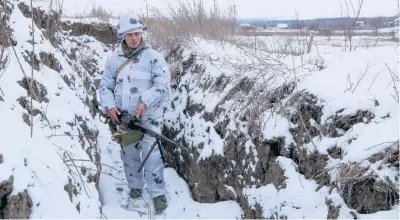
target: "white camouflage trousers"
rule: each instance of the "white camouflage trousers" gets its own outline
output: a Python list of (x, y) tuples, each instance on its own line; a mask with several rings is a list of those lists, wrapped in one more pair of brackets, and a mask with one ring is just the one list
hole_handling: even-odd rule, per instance
[[(125, 175), (130, 189), (143, 189), (145, 183), (146, 183), (148, 192), (152, 198), (156, 197), (160, 195), (165, 195), (166, 188), (164, 178), (164, 166), (159, 147), (156, 145), (142, 169), (141, 172), (137, 172), (142, 160), (146, 156), (150, 149), (152, 145), (157, 139), (153, 137), (145, 134), (142, 140), (136, 143), (131, 144), (127, 146), (123, 146), (121, 150), (121, 158), (123, 162)], [(161, 129), (156, 127), (152, 126), (152, 130), (153, 130), (159, 134)]]

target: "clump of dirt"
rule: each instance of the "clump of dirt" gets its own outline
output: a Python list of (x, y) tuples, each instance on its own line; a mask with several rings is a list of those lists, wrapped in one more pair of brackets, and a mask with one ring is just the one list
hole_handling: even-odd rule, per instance
[(340, 159), (338, 158), (342, 159), (343, 157), (343, 152), (341, 148), (336, 146), (332, 146), (334, 147), (329, 147), (331, 148), (327, 149), (328, 153), (331, 157), (335, 159)]
[(225, 87), (229, 84), (230, 80), (230, 79), (223, 74), (216, 78), (216, 79), (210, 88), (210, 92), (222, 92)]
[(338, 219), (340, 211), (341, 206), (340, 205), (336, 206), (335, 205), (331, 199), (330, 199), (326, 201), (326, 205), (328, 206), (328, 210), (327, 219)]
[(94, 73), (99, 72), (98, 65), (98, 61), (94, 58), (88, 58), (86, 59), (82, 59), (80, 62), (85, 70), (86, 70), (91, 77), (92, 75), (93, 77)]
[[(40, 71), (40, 61), (37, 56), (36, 54), (35, 54), (32, 56), (33, 52), (31, 51), (25, 50), (25, 54), (23, 56), (26, 62), (31, 65), (31, 67), (37, 71)], [(32, 58), (33, 57), (33, 61), (32, 63)]]
[(39, 114), (43, 117), (45, 116), (43, 112), (40, 110), (36, 108), (31, 108), (29, 103), (26, 97), (21, 97), (17, 99), (17, 100), (22, 107), (26, 110), (27, 110), (28, 113), (33, 116), (37, 116)]
[(22, 113), (22, 118), (25, 123), (29, 126), (31, 126), (30, 117), (27, 113), (23, 112), (25, 113)]
[(255, 84), (255, 81), (247, 77), (244, 77), (240, 79), (240, 80), (233, 88), (229, 90), (228, 94), (222, 99), (218, 105), (222, 105), (227, 101), (232, 99), (238, 96), (238, 93), (242, 92), (244, 94), (248, 94)]
[(52, 53), (40, 52), (39, 54), (41, 61), (42, 59), (43, 64), (59, 73), (62, 69), (62, 67), (59, 61)]
[(69, 183), (64, 186), (64, 191), (66, 191), (68, 195), (71, 202), (73, 202), (73, 195), (77, 196), (78, 194), (78, 192), (76, 186), (72, 184), (71, 178), (70, 180), (69, 178)]
[(24, 77), (22, 80), (18, 81), (18, 84), (22, 87), (27, 90), (29, 96), (30, 96), (35, 100), (41, 103), (43, 101), (47, 103), (49, 102), (48, 98), (46, 97), (47, 93), (47, 90), (45, 86), (35, 80), (33, 80), (30, 78)]
[(12, 33), (12, 31), (9, 25), (10, 22), (9, 21), (11, 13), (13, 9), (12, 8), (8, 3), (7, 1), (0, 1), (0, 46), (4, 47), (5, 48), (9, 46), (11, 46), (11, 41), (10, 41)]
[[(224, 139), (227, 132), (227, 126), (229, 125), (230, 121), (230, 119), (226, 116), (223, 121), (222, 121), (218, 123), (214, 126), (214, 129), (216, 132), (220, 137), (220, 138)], [(210, 121), (213, 121), (211, 118)]]
[(317, 152), (308, 153), (306, 149), (299, 149), (295, 149), (294, 159), (292, 158), (296, 163), (299, 167), (299, 173), (303, 174), (307, 179), (312, 179), (316, 181), (319, 185), (324, 186), (329, 186), (331, 178), (329, 174), (326, 170), (327, 162), (329, 160), (328, 155), (320, 154)]
[(13, 176), (10, 176), (9, 180), (0, 183), (0, 219), (29, 219), (31, 211), (32, 205), (32, 201), (27, 191), (27, 189), (15, 195), (10, 196), (13, 189)]
[(274, 104), (278, 104), (282, 102), (282, 100), (286, 98), (290, 95), (292, 94), (296, 87), (296, 82), (290, 82), (286, 83), (281, 86), (277, 87), (277, 88), (270, 91), (265, 91), (266, 89), (259, 92), (261, 92), (265, 93), (264, 104), (265, 104), (269, 107), (267, 108), (272, 108)]
[(317, 122), (315, 123), (320, 124), (321, 120), (323, 106), (319, 104), (318, 98), (314, 95), (305, 91), (301, 91), (292, 95), (289, 99), (285, 105), (289, 107), (282, 110), (282, 114), (292, 123), (297, 126), (289, 128), (289, 130), (298, 146), (301, 146), (310, 142), (312, 138), (319, 135), (318, 127), (313, 126), (312, 121)]
[(197, 113), (199, 113), (204, 110), (205, 106), (201, 104), (195, 103), (192, 102), (189, 96), (188, 96), (185, 109), (184, 108), (184, 113), (186, 113), (191, 117)]
[(254, 174), (255, 177), (260, 180), (260, 184), (258, 186), (266, 185), (272, 183), (278, 190), (286, 187), (284, 183), (285, 179), (288, 179), (284, 175), (284, 171), (275, 161), (275, 159), (283, 154), (285, 142), (284, 138), (280, 137), (281, 138), (275, 138), (271, 140), (265, 140), (260, 144), (256, 146), (258, 156), (260, 160), (256, 163), (256, 171)]
[(165, 56), (165, 60), (169, 63), (170, 63), (171, 81), (171, 86), (173, 89), (177, 89), (177, 87), (180, 83), (181, 78), (185, 73), (182, 72), (181, 69), (182, 71), (181, 61), (183, 60), (183, 56), (184, 48), (183, 48), (180, 46), (176, 46), (168, 52), (169, 53)]
[[(53, 46), (57, 46), (57, 34), (60, 28), (60, 15), (59, 13), (55, 11), (51, 11), (50, 13), (46, 13), (46, 11), (38, 9), (39, 8), (34, 7), (33, 10), (33, 19), (35, 23), (40, 29), (44, 29), (43, 32), (44, 36), (48, 39)], [(32, 13), (29, 6), (22, 2), (18, 4), (18, 8), (20, 9), (22, 13), (25, 17), (30, 18), (32, 17)]]
[(71, 74), (69, 79), (67, 75), (63, 75), (62, 77), (64, 82), (66, 83), (68, 87), (73, 88), (74, 85), (75, 87), (75, 84), (76, 78), (72, 75)]
[(356, 124), (361, 123), (368, 123), (373, 119), (375, 118), (375, 115), (371, 112), (367, 110), (359, 110), (356, 112), (352, 114), (344, 115), (338, 115), (346, 109), (342, 109), (338, 111), (337, 110), (336, 114), (328, 118), (326, 123), (321, 127), (321, 133), (325, 136), (331, 137), (333, 138), (343, 136), (343, 134)]
[[(93, 159), (93, 153), (92, 151), (96, 150), (97, 146), (97, 139), (99, 132), (98, 130), (91, 130), (87, 124), (88, 120), (87, 118), (83, 119), (81, 116), (75, 115), (75, 117), (80, 127), (81, 128), (77, 130), (82, 138), (84, 137), (89, 144), (88, 148), (86, 149), (86, 153), (87, 153), (91, 161), (95, 161)], [(84, 148), (85, 143), (86, 142), (82, 141), (82, 147)]]
[(399, 199), (399, 194), (395, 185), (388, 179), (382, 180), (367, 167), (362, 167), (360, 164), (354, 163), (352, 164), (344, 165), (340, 170), (338, 180), (339, 191), (345, 202), (350, 208), (355, 209), (358, 213), (365, 214), (375, 213), (379, 211), (383, 211), (390, 210), (396, 203)]
[(30, 215), (33, 204), (27, 190), (23, 190), (25, 191), (19, 193), (16, 195), (10, 196), (8, 199), (8, 204), (6, 208), (3, 212), (4, 212), (4, 218), (7, 219), (28, 219)]
[(367, 159), (372, 163), (374, 163), (380, 161), (382, 162), (379, 164), (387, 164), (392, 167), (398, 170), (399, 170), (399, 162), (400, 158), (399, 147), (399, 141), (396, 141), (384, 150), (384, 151), (376, 153)]

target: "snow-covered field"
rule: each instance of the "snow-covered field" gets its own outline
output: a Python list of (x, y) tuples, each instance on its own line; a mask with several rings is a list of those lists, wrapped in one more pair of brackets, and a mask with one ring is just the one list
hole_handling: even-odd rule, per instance
[[(78, 42), (84, 42), (87, 47), (76, 52), (78, 59), (93, 58), (98, 61), (97, 66), (101, 71), (107, 57), (112, 51), (91, 36), (72, 37), (64, 35), (60, 48), (68, 48), (67, 54), (52, 46), (35, 24), (35, 53), (40, 61), (39, 70), (33, 70), (33, 77), (46, 88), (45, 100), (33, 100), (33, 106), (40, 113), (34, 116), (33, 133), (31, 138), (28, 91), (17, 83), (26, 76), (31, 77), (31, 67), (24, 57), (32, 48), (30, 30), (31, 20), (23, 16), (17, 6), (18, 2), (13, 2), (14, 8), (10, 20), (14, 38), (19, 43), (15, 47), (16, 56), (10, 46), (7, 51), (9, 63), (3, 75), (0, 71), (0, 130), (1, 142), (0, 183), (14, 176), (12, 196), (27, 189), (32, 201), (31, 218), (182, 218), (242, 218), (243, 210), (235, 200), (215, 203), (200, 203), (193, 200), (188, 185), (173, 168), (168, 167), (165, 172), (168, 193), (169, 207), (162, 216), (153, 216), (149, 210), (152, 206), (147, 194), (143, 194), (143, 199), (134, 202), (128, 201), (126, 180), (123, 173), (120, 157), (120, 147), (111, 141), (107, 126), (91, 116), (89, 108), (82, 103), (87, 99), (94, 99), (95, 95), (86, 89), (84, 79), (89, 80), (91, 86), (98, 72), (86, 79), (89, 75), (79, 62), (68, 57), (69, 49), (79, 48)], [(275, 88), (290, 80), (299, 79), (296, 90), (305, 90), (317, 96), (320, 103), (323, 107), (320, 125), (333, 121), (329, 116), (353, 114), (358, 110), (368, 110), (376, 116), (368, 123), (357, 123), (347, 131), (337, 130), (344, 135), (337, 137), (318, 136), (303, 146), (309, 149), (316, 147), (321, 154), (328, 154), (328, 149), (334, 146), (341, 147), (343, 158), (336, 159), (329, 156), (327, 169), (351, 162), (359, 162), (368, 167), (383, 180), (387, 177), (399, 188), (399, 173), (395, 168), (386, 166), (379, 168), (380, 161), (372, 163), (366, 159), (399, 139), (398, 95), (399, 51), (398, 44), (384, 39), (370, 39), (378, 44), (368, 48), (360, 46), (354, 51), (343, 51), (341, 38), (333, 37), (329, 40), (316, 37), (311, 53), (296, 57), (276, 56), (288, 67), (284, 76), (263, 72), (268, 80), (267, 89)], [(220, 92), (208, 88), (204, 89), (198, 86), (223, 75), (232, 77), (257, 76), (255, 70), (243, 71), (229, 64), (256, 62), (253, 56), (244, 57), (244, 53), (233, 45), (194, 39), (191, 48), (185, 48), (184, 59), (188, 58), (192, 52), (198, 54), (197, 62), (205, 66), (205, 73), (200, 76), (188, 73), (182, 77), (178, 88), (186, 85), (189, 90), (181, 92), (177, 89), (171, 96), (176, 107), (167, 106), (166, 118), (169, 126), (179, 128), (179, 124), (184, 124), (186, 129), (177, 134), (177, 139), (184, 136), (189, 143), (198, 146), (203, 142), (203, 147), (197, 149), (201, 158), (209, 158), (213, 153), (223, 155), (225, 141), (213, 128), (215, 123), (205, 120), (202, 111), (189, 117), (183, 113), (189, 96), (192, 104), (203, 104), (206, 112), (212, 112), (235, 85), (229, 82)], [(271, 184), (259, 187), (248, 185), (243, 190), (251, 206), (261, 205), (263, 217), (312, 218), (326, 218), (328, 210), (326, 202), (329, 198), (337, 206), (341, 206), (338, 218), (354, 218), (349, 212), (357, 212), (346, 205), (337, 188), (321, 187), (314, 181), (299, 173), (297, 165), (289, 158), (278, 156), (276, 161), (284, 171), (286, 188), (278, 190)], [(264, 111), (263, 139), (284, 136), (288, 144), (295, 141), (289, 130), (295, 126), (281, 114)], [(357, 214), (358, 219), (399, 219), (398, 202), (391, 210), (368, 214)], [(59, 72), (43, 64), (40, 52), (53, 53), (62, 67)], [(287, 38), (258, 37), (257, 41), (282, 48), (281, 42), (287, 42)], [(93, 178), (97, 169), (94, 159), (98, 150), (101, 157), (102, 169), (98, 189)], [(312, 63), (292, 71), (293, 66), (299, 67), (306, 60), (324, 60), (324, 68), (319, 71), (312, 68)], [(228, 129), (248, 131), (236, 119), (234, 109), (229, 116), (233, 121), (228, 125)], [(63, 2), (68, 12), (76, 10), (74, 5)], [(328, 169), (333, 181), (338, 177), (333, 169)], [(232, 101), (227, 101), (222, 107), (229, 108), (235, 105)], [(131, 212), (120, 206), (130, 204)], [(90, 138), (97, 130), (99, 135), (94, 139)], [(363, 42), (364, 38), (355, 38), (355, 42)], [(249, 138), (248, 148), (254, 147)], [(97, 0), (98, 5), (109, 3)], [(26, 97), (26, 102), (21, 101), (20, 97)], [(69, 78), (70, 86), (64, 79)], [(286, 104), (288, 98), (281, 101)]]

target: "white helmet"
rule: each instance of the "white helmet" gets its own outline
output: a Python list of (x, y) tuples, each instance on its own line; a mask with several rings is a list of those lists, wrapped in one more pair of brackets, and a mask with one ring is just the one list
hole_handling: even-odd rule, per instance
[(140, 19), (140, 18), (134, 15), (122, 15), (120, 19), (117, 26), (117, 37), (121, 39), (123, 38), (125, 34), (129, 33), (138, 32), (142, 32), (142, 31), (147, 29), (147, 27)]

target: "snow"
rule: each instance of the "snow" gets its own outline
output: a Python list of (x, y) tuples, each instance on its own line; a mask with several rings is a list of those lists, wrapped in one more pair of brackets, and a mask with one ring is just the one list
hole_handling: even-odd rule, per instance
[[(142, 200), (133, 202), (128, 199), (126, 181), (120, 156), (120, 147), (111, 141), (108, 127), (92, 116), (82, 101), (95, 98), (85, 90), (83, 80), (86, 73), (79, 61), (71, 60), (58, 49), (54, 48), (35, 25), (35, 52), (40, 60), (39, 52), (53, 53), (63, 67), (59, 74), (41, 63), (39, 71), (34, 70), (34, 79), (46, 86), (49, 103), (33, 101), (33, 106), (45, 113), (47, 119), (42, 119), (40, 115), (34, 116), (33, 137), (30, 137), (30, 128), (22, 119), (22, 114), (28, 112), (16, 101), (23, 96), (27, 96), (27, 91), (17, 84), (24, 76), (14, 52), (9, 48), (9, 65), (0, 80), (1, 96), (5, 101), (0, 101), (0, 132), (2, 139), (0, 152), (3, 156), (0, 175), (0, 182), (8, 180), (11, 174), (14, 178), (12, 196), (27, 189), (33, 203), (31, 218), (134, 218), (224, 218), (237, 219), (242, 217), (243, 211), (236, 201), (229, 201), (213, 203), (200, 203), (193, 200), (187, 183), (170, 166), (165, 169), (169, 206), (163, 216), (154, 216), (151, 200), (145, 190)], [(368, 110), (376, 115), (371, 122), (357, 124), (337, 138), (317, 137), (303, 147), (313, 148), (315, 143), (321, 154), (328, 154), (328, 149), (334, 146), (341, 147), (344, 153), (340, 160), (329, 157), (328, 168), (353, 162), (359, 162), (368, 167), (383, 180), (387, 177), (398, 185), (398, 172), (386, 166), (381, 167), (380, 161), (372, 164), (366, 161), (368, 157), (385, 149), (392, 142), (398, 140), (398, 104), (394, 99), (393, 81), (389, 69), (398, 76), (398, 46), (382, 38), (372, 47), (363, 47), (366, 38), (354, 37), (355, 44), (359, 46), (355, 51), (343, 52), (343, 39), (335, 37), (329, 38), (315, 37), (315, 46), (310, 54), (293, 58), (289, 56), (281, 59), (289, 66), (301, 64), (301, 59), (321, 57), (325, 60), (326, 68), (320, 71), (308, 71), (301, 69), (291, 74), (269, 81), (268, 88), (276, 88), (286, 80), (299, 78), (298, 91), (303, 89), (319, 97), (323, 106), (321, 124), (328, 123), (330, 118), (339, 110), (345, 109), (338, 115), (348, 115), (360, 110)], [(212, 112), (241, 78), (255, 76), (255, 71), (248, 71), (240, 75), (233, 64), (254, 62), (246, 55), (250, 53), (230, 44), (194, 38), (189, 48), (185, 48), (184, 59), (188, 59), (191, 51), (198, 55), (198, 61), (205, 66), (205, 74), (187, 73), (181, 80), (182, 89), (171, 96), (176, 108), (169, 107), (166, 116), (167, 125), (181, 131), (175, 139), (183, 138), (199, 152), (199, 160), (215, 155), (224, 155), (224, 141), (214, 128), (224, 118), (218, 118), (213, 122), (204, 120), (204, 112)], [(284, 171), (284, 188), (278, 190), (271, 184), (259, 187), (251, 185), (245, 187), (243, 191), (252, 207), (258, 204), (262, 207), (263, 217), (314, 218), (326, 218), (327, 212), (326, 200), (331, 199), (335, 205), (341, 205), (339, 218), (354, 218), (350, 213), (355, 211), (347, 206), (336, 189), (322, 188), (313, 180), (306, 179), (292, 160), (279, 156), (276, 161)], [(91, 36), (72, 37), (63, 35), (62, 47), (66, 50), (79, 47), (78, 42), (86, 42), (75, 54), (80, 59), (95, 58), (98, 62), (97, 67), (101, 70), (111, 51)], [(32, 49), (29, 32), (31, 21), (23, 16), (14, 2), (14, 8), (11, 18), (14, 38), (19, 42), (15, 49), (24, 71), (29, 77), (31, 68), (22, 56)], [(285, 146), (295, 142), (289, 130), (293, 125), (281, 114), (265, 110), (262, 115), (263, 120), (263, 139), (285, 137)], [(77, 122), (75, 117), (82, 117), (85, 124), (90, 130), (99, 131), (98, 146), (103, 166), (98, 190), (94, 182), (88, 183), (88, 177), (96, 168), (86, 151), (90, 144), (87, 139), (80, 140), (78, 136), (83, 133), (82, 122)], [(245, 124), (237, 120), (235, 114), (241, 114), (237, 101), (229, 100), (219, 107), (230, 109), (225, 116), (231, 120), (226, 129), (248, 132)], [(233, 78), (232, 82), (219, 90), (205, 89), (198, 86), (222, 75)], [(398, 205), (389, 210), (370, 214), (356, 214), (360, 219), (399, 218)], [(248, 168), (255, 172), (259, 158), (250, 137), (246, 134), (246, 153), (253, 149), (255, 163), (250, 162)], [(287, 38), (278, 39), (259, 37), (257, 41), (263, 42), (268, 46), (279, 47)], [(204, 109), (188, 117), (181, 113), (189, 105), (203, 105)], [(72, 203), (64, 187), (70, 180), (73, 185), (78, 185), (77, 194), (72, 196)], [(65, 8), (72, 17), (76, 9), (72, 2)], [(120, 206), (126, 204), (134, 204), (137, 211), (128, 211)], [(64, 82), (63, 77), (76, 78), (71, 88)], [(62, 18), (74, 22), (92, 22), (92, 19), (80, 19)], [(80, 166), (88, 168), (87, 175), (82, 175)], [(230, 161), (235, 165), (245, 165), (244, 161)], [(68, 160), (70, 155), (75, 161), (76, 169)], [(226, 189), (236, 194), (233, 187), (225, 184)], [(35, 1), (45, 7), (48, 1)], [(100, 1), (100, 5), (109, 6), (108, 2)], [(122, 10), (127, 8), (116, 3)], [(78, 68), (84, 75), (77, 73)], [(99, 77), (97, 72), (92, 78)]]
[[(318, 143), (319, 148), (326, 149), (335, 143), (345, 149), (345, 156), (342, 161), (353, 162), (359, 162), (365, 159), (369, 156), (384, 149), (388, 145), (381, 145), (368, 150), (368, 148), (385, 142), (397, 140), (399, 132), (398, 125), (398, 105), (391, 94), (395, 94), (393, 87), (393, 81), (389, 68), (394, 74), (398, 72), (398, 67), (397, 60), (398, 54), (395, 47), (379, 47), (367, 49), (361, 48), (354, 51), (346, 53), (340, 53), (337, 51), (333, 51), (326, 55), (329, 60), (329, 68), (321, 71), (319, 73), (306, 76), (304, 81), (299, 85), (299, 89), (306, 89), (325, 101), (323, 103), (324, 107), (323, 114), (321, 121), (323, 123), (338, 110), (345, 109), (339, 115), (346, 115), (354, 113), (358, 110), (368, 110), (375, 114), (375, 118), (368, 125), (364, 124), (358, 124), (354, 126), (342, 137), (333, 140), (325, 137), (321, 140), (314, 138), (314, 142)], [(354, 137), (355, 138), (350, 145), (344, 142)], [(389, 114), (389, 118), (383, 119)], [(347, 69), (342, 69), (344, 65)], [(398, 89), (398, 81), (396, 85)], [(386, 131), (381, 133), (378, 131)]]
[[(240, 218), (242, 211), (238, 204), (234, 201), (220, 202), (212, 204), (195, 202), (191, 197), (187, 183), (179, 177), (175, 170), (171, 168), (166, 168), (164, 173), (167, 186), (167, 198), (169, 202), (169, 206), (165, 212), (166, 218), (202, 219), (213, 218), (226, 218), (233, 219)], [(110, 137), (104, 124), (98, 123), (99, 128), (103, 127), (100, 141), (100, 145), (104, 147), (103, 159), (103, 163), (111, 165), (112, 163), (115, 168), (104, 167), (103, 173), (111, 173), (112, 176), (104, 176), (99, 189), (102, 193), (103, 201), (102, 211), (107, 218), (126, 218), (135, 219), (139, 218), (148, 219), (151, 215), (146, 208), (142, 211), (146, 213), (142, 215), (134, 211), (128, 211), (120, 207), (120, 204), (127, 200), (128, 194), (128, 190), (126, 186), (122, 181), (126, 181), (122, 168), (122, 162), (118, 150), (119, 146), (110, 142)], [(146, 190), (143, 195), (145, 201), (139, 201), (134, 203), (147, 203), (153, 210), (151, 200), (148, 196)], [(117, 192), (117, 187), (123, 188), (124, 192)], [(152, 216), (156, 218), (160, 218), (160, 216)], [(231, 210), (227, 214), (226, 210)], [(121, 171), (115, 171), (116, 168)]]
[(266, 122), (264, 122), (263, 137), (265, 139), (273, 139), (273, 137), (285, 137), (289, 138), (285, 140), (287, 144), (294, 143), (294, 141), (289, 132), (289, 128), (292, 126), (290, 122), (285, 118), (280, 115), (275, 115), (271, 112), (267, 112), (261, 117), (266, 119)]
[[(30, 128), (22, 119), (22, 113), (26, 111), (16, 101), (19, 97), (27, 95), (26, 91), (16, 83), (24, 77), (14, 53), (10, 53), (10, 63), (0, 82), (0, 87), (4, 95), (0, 110), (2, 145), (0, 152), (3, 156), (3, 161), (1, 165), (0, 182), (6, 180), (13, 174), (14, 179), (12, 195), (27, 189), (33, 201), (31, 218), (52, 218), (56, 217), (71, 218), (100, 218), (99, 206), (102, 206), (104, 215), (114, 218), (137, 218), (136, 212), (126, 211), (119, 206), (118, 199), (123, 199), (127, 195), (117, 194), (112, 186), (116, 186), (121, 182), (109, 176), (101, 176), (100, 192), (95, 188), (95, 184), (85, 182), (85, 189), (81, 186), (78, 190), (78, 195), (73, 197), (71, 202), (64, 188), (70, 176), (73, 184), (80, 183), (79, 177), (72, 165), (68, 166), (63, 162), (63, 157), (68, 154), (74, 159), (89, 160), (87, 153), (83, 150), (77, 137), (82, 130), (77, 127), (72, 127), (66, 123), (75, 121), (75, 115), (86, 118), (86, 125), (91, 129), (99, 129), (99, 144), (103, 158), (103, 163), (113, 165), (115, 160), (120, 160), (118, 147), (109, 142), (110, 138), (107, 127), (96, 119), (92, 119), (87, 107), (83, 105), (82, 101), (87, 95), (81, 85), (82, 81), (79, 76), (68, 63), (66, 58), (43, 37), (41, 32), (35, 25), (35, 34), (36, 38), (35, 51), (37, 57), (40, 51), (53, 53), (60, 62), (62, 69), (60, 74), (41, 63), (39, 71), (34, 70), (34, 79), (43, 84), (47, 90), (48, 103), (33, 101), (33, 106), (45, 112), (48, 121), (40, 120), (40, 116), (34, 116), (33, 137), (30, 139)], [(233, 202), (224, 202), (213, 204), (201, 204), (192, 200), (187, 185), (177, 174), (174, 170), (169, 167), (166, 171), (170, 204), (170, 208), (166, 212), (169, 217), (205, 218), (216, 217), (227, 217), (224, 210), (232, 210), (228, 217), (232, 218), (239, 218), (242, 213), (237, 203)], [(24, 71), (30, 76), (30, 66), (22, 56), (23, 52), (32, 48), (28, 41), (30, 37), (27, 31), (31, 25), (31, 21), (23, 16), (15, 4), (15, 8), (11, 16), (11, 23), (18, 23), (18, 27), (14, 25), (14, 34), (18, 44), (15, 49)], [(105, 64), (102, 58), (106, 54), (103, 47), (99, 42), (93, 43), (94, 39), (87, 36), (73, 38), (79, 42), (93, 40), (88, 45), (89, 51), (81, 49), (76, 55), (83, 59), (86, 54), (96, 51), (99, 55), (94, 57), (98, 59), (100, 68)], [(75, 88), (69, 88), (62, 79), (63, 75), (68, 76), (72, 75), (76, 77)], [(96, 169), (93, 163), (75, 161), (76, 167), (84, 166), (88, 168)], [(66, 40), (62, 43), (64, 48), (75, 48), (77, 43)], [(115, 157), (108, 155), (107, 147), (115, 147), (111, 151)], [(49, 128), (47, 124), (60, 126), (56, 129)], [(106, 166), (102, 172), (107, 173), (112, 171), (108, 171)], [(186, 215), (182, 215), (182, 209), (186, 209)], [(64, 132), (70, 132), (72, 136), (67, 136)], [(80, 67), (78, 62), (72, 62), (76, 66)], [(79, 204), (80, 212), (75, 208)], [(83, 176), (84, 181), (88, 177)]]
[[(72, 136), (78, 135), (78, 127), (71, 128), (66, 122), (75, 121), (75, 115), (85, 118), (91, 117), (78, 96), (84, 95), (81, 90), (73, 91), (63, 81), (58, 73), (41, 65), (41, 71), (34, 70), (34, 79), (43, 84), (47, 90), (48, 103), (33, 101), (33, 107), (46, 113), (47, 120), (40, 120), (40, 116), (34, 116), (33, 133), (31, 139), (30, 134), (30, 128), (22, 119), (22, 114), (26, 112), (16, 100), (23, 96), (27, 96), (26, 90), (16, 83), (25, 77), (11, 48), (9, 50), (10, 62), (0, 81), (0, 87), (4, 94), (4, 102), (0, 103), (0, 113), (2, 145), (0, 152), (3, 156), (4, 160), (1, 165), (0, 181), (8, 180), (11, 174), (14, 178), (12, 194), (16, 194), (26, 189), (32, 198), (33, 204), (31, 218), (48, 218), (62, 215), (67, 218), (98, 218), (98, 208), (100, 204), (97, 191), (94, 183), (85, 183), (88, 197), (83, 188), (78, 190), (78, 195), (73, 197), (72, 203), (63, 188), (68, 182), (69, 177), (74, 184), (81, 184), (74, 167), (67, 166), (62, 159), (63, 155), (66, 151), (75, 159), (89, 159), (87, 153), (83, 151), (78, 139)], [(14, 26), (14, 35), (19, 44), (14, 48), (24, 71), (30, 76), (30, 65), (24, 61), (23, 55), (25, 50), (31, 50), (32, 45), (26, 41), (30, 38), (27, 31), (30, 26), (30, 20), (26, 19), (19, 10), (14, 9), (10, 19), (12, 24), (17, 22), (19, 26)], [(35, 48), (37, 56), (40, 51), (55, 52), (64, 68), (63, 73), (71, 70), (67, 66), (65, 58), (51, 46), (47, 40), (41, 40), (41, 33), (36, 26), (35, 34), (37, 38)], [(65, 135), (63, 131), (71, 131), (71, 137)], [(77, 212), (76, 204), (80, 204), (81, 212)], [(93, 164), (88, 164), (87, 168), (94, 168)], [(49, 128), (49, 126), (60, 126), (56, 129)], [(55, 94), (59, 92), (59, 97)]]
[(245, 188), (245, 194), (249, 197), (250, 203), (253, 207), (257, 203), (263, 207), (263, 216), (268, 217), (273, 216), (276, 218), (280, 218), (284, 216), (290, 219), (301, 219), (305, 218), (310, 219), (319, 219), (326, 218), (327, 208), (325, 204), (325, 197), (329, 195), (329, 188), (325, 187), (317, 190), (318, 186), (314, 181), (306, 180), (304, 176), (300, 174), (296, 171), (297, 167), (289, 158), (278, 157), (276, 161), (281, 166), (284, 171), (284, 176), (288, 178), (284, 182), (286, 188), (278, 190), (271, 184), (257, 188), (253, 187)]

